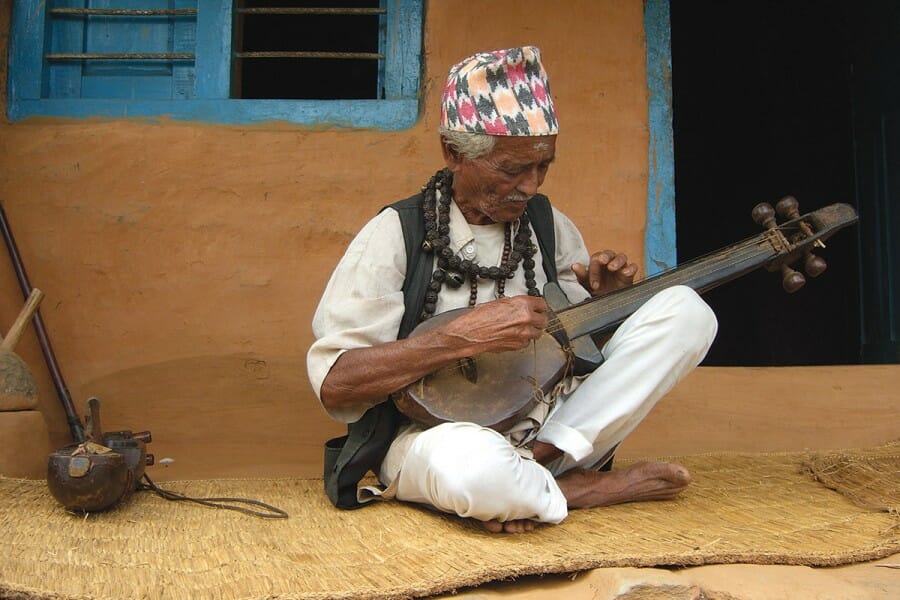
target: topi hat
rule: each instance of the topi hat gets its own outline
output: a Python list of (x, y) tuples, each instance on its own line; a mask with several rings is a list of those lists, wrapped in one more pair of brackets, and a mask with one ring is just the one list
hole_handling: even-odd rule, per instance
[(532, 45), (518, 48), (477, 53), (463, 60), (451, 68), (442, 93), (441, 128), (445, 130), (504, 136), (529, 136), (554, 135), (558, 133), (558, 120), (550, 94), (547, 74), (542, 65), (540, 50)]

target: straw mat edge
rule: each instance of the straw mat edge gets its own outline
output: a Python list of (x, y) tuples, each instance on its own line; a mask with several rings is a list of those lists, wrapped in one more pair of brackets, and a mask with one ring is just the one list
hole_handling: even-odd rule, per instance
[(491, 581), (532, 574), (572, 572), (599, 567), (744, 563), (831, 566), (881, 558), (900, 551), (900, 519), (895, 513), (869, 509), (817, 482), (809, 473), (816, 459), (841, 463), (842, 481), (854, 481), (876, 461), (880, 473), (893, 473), (881, 488), (867, 484), (867, 505), (887, 504), (897, 498), (900, 467), (900, 443), (878, 448), (812, 456), (799, 453), (702, 455), (678, 458), (693, 472), (694, 484), (676, 500), (575, 511), (560, 526), (544, 526), (527, 535), (491, 535), (470, 522), (399, 503), (382, 503), (355, 512), (332, 509), (318, 479), (184, 481), (166, 483), (162, 487), (193, 496), (238, 496), (263, 500), (289, 512), (288, 520), (264, 520), (229, 511), (167, 501), (143, 492), (108, 513), (79, 516), (67, 513), (49, 496), (44, 482), (0, 478), (0, 596), (33, 599), (189, 598), (193, 599), (407, 598), (431, 595)]
[(845, 452), (835, 452), (813, 455), (804, 461), (804, 465), (816, 480), (828, 487), (846, 496), (859, 506), (900, 515), (900, 440), (891, 444), (875, 448)]

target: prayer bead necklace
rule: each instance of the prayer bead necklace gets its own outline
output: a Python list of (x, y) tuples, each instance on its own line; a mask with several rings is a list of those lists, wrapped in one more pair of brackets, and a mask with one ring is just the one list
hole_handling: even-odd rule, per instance
[[(438, 296), (444, 283), (453, 288), (459, 288), (468, 276), (470, 284), (469, 307), (477, 303), (477, 287), (479, 279), (496, 280), (498, 296), (504, 297), (506, 279), (513, 278), (520, 262), (523, 266), (528, 295), (540, 297), (535, 278), (533, 258), (537, 250), (531, 241), (530, 223), (526, 212), (518, 219), (519, 227), (513, 242), (512, 237), (513, 223), (505, 223), (504, 248), (499, 266), (484, 267), (474, 261), (460, 258), (450, 247), (450, 203), (453, 197), (452, 182), (452, 172), (445, 168), (437, 172), (423, 189), (424, 201), (425, 239), (421, 247), (427, 253), (434, 253), (437, 257), (437, 267), (433, 273), (426, 295), (421, 317), (423, 321), (434, 315)], [(440, 190), (440, 201), (437, 200), (437, 190)]]

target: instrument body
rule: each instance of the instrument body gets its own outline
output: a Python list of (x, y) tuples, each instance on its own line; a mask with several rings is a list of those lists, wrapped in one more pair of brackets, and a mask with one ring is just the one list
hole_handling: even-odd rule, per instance
[[(796, 200), (791, 218), (779, 226), (767, 221), (767, 231), (625, 288), (572, 305), (557, 284), (550, 283), (543, 289), (550, 310), (550, 320), (544, 334), (525, 350), (483, 354), (460, 361), (427, 376), (393, 395), (393, 400), (400, 411), (426, 427), (445, 422), (466, 421), (503, 431), (530, 412), (537, 402), (542, 402), (566, 374), (586, 374), (597, 368), (604, 360), (593, 339), (612, 331), (659, 291), (677, 285), (686, 285), (701, 294), (762, 267), (772, 271), (780, 270), (785, 273), (784, 287), (789, 291), (796, 291), (796, 273), (787, 266), (810, 254), (810, 250), (839, 230), (858, 221), (856, 211), (848, 204), (834, 204), (802, 216), (796, 216)], [(422, 323), (412, 332), (414, 336), (458, 317), (465, 308), (438, 315)]]
[[(394, 401), (399, 410), (417, 422), (432, 425), (444, 422), (465, 421), (474, 422), (500, 430), (507, 428), (526, 415), (541, 398), (548, 396), (557, 382), (562, 379), (570, 363), (569, 353), (549, 333), (545, 333), (534, 343), (523, 350), (481, 354), (428, 375), (394, 396)], [(437, 315), (419, 325), (411, 335), (417, 335), (455, 319), (470, 308), (461, 308)], [(503, 390), (504, 401), (494, 401), (499, 390)]]

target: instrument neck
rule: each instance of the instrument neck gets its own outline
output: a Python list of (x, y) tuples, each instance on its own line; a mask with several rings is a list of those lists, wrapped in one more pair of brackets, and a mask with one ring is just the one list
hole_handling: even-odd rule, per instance
[(637, 283), (632, 286), (590, 299), (557, 312), (557, 317), (571, 339), (585, 335), (606, 332), (618, 325), (654, 295), (667, 288), (678, 285), (686, 285), (701, 294), (722, 284), (737, 278), (767, 263), (780, 254), (784, 253), (789, 244), (779, 231), (768, 231), (758, 235)]

